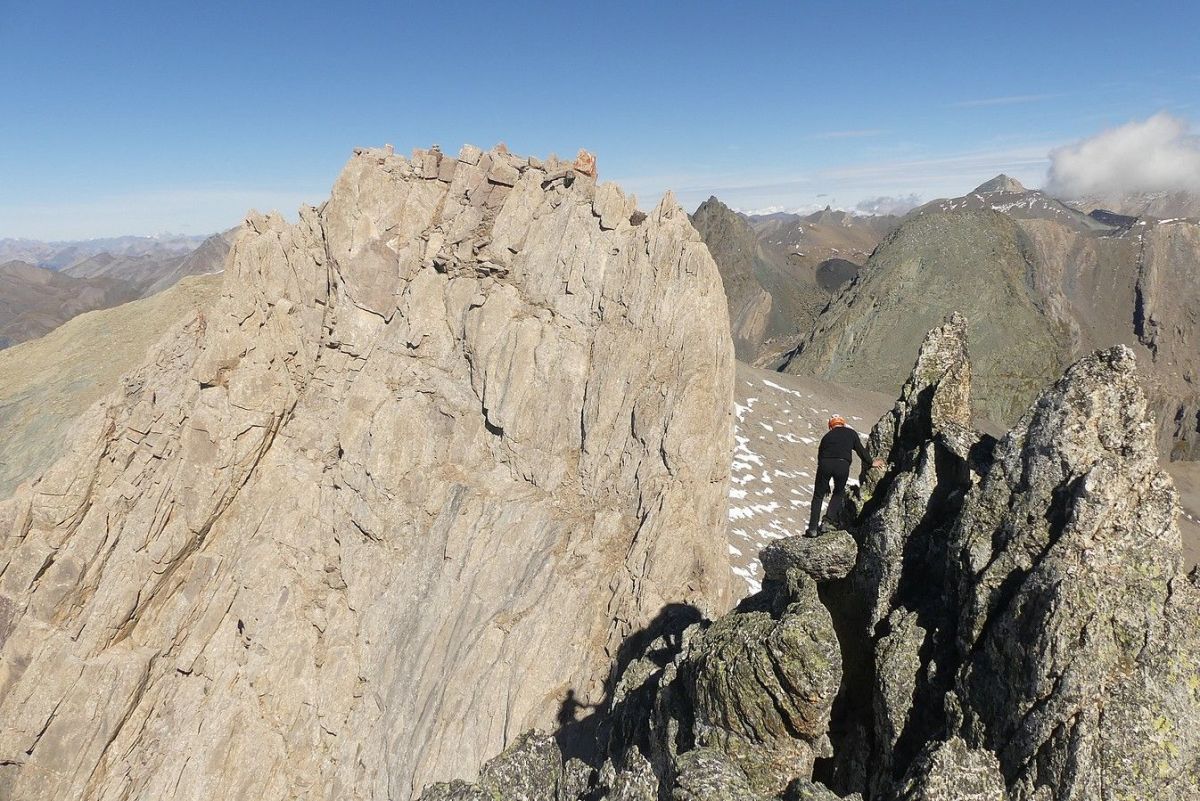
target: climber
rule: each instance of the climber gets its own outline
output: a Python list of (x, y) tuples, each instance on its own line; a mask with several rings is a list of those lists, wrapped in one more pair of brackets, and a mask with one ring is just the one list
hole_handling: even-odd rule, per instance
[[(828, 421), (829, 430), (819, 443), (816, 477), (812, 499), (810, 518), (806, 536), (815, 536), (820, 533), (822, 504), (829, 490), (829, 482), (833, 481), (833, 490), (826, 517), (834, 520), (844, 500), (844, 493), (852, 461), (852, 452), (857, 454), (865, 466), (869, 458), (857, 432), (848, 426), (843, 416), (835, 414)], [(881, 458), (871, 461), (871, 466), (876, 468), (884, 466)]]

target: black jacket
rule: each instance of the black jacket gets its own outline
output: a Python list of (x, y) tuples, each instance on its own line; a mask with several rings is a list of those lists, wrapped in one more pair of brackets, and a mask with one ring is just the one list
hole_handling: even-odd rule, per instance
[(831, 429), (820, 441), (818, 453), (818, 459), (840, 459), (850, 464), (852, 457), (852, 452), (857, 454), (865, 465), (869, 460), (867, 452), (860, 440), (858, 433), (848, 426), (843, 425)]

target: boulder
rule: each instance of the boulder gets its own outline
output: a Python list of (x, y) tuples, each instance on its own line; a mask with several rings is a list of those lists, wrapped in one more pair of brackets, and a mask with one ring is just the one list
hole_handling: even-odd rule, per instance
[(857, 556), (857, 546), (852, 536), (844, 531), (834, 531), (814, 537), (793, 536), (774, 541), (761, 551), (760, 557), (767, 581), (784, 581), (789, 570), (799, 570), (815, 581), (820, 582), (844, 578), (854, 566)]
[(771, 797), (756, 792), (744, 771), (722, 751), (708, 748), (700, 748), (688, 752), (680, 757), (677, 783), (671, 797), (675, 801), (766, 801)]
[(679, 670), (687, 686), (696, 744), (724, 751), (742, 768), (755, 791), (770, 795), (780, 794), (794, 778), (810, 778), (816, 758), (831, 756), (827, 733), (833, 702), (841, 682), (841, 656), (830, 616), (818, 599), (815, 584), (793, 570), (787, 604), (778, 620), (765, 610), (728, 614), (690, 639)]
[(565, 766), (560, 750), (552, 737), (536, 732), (529, 732), (520, 736), (510, 747), (486, 763), (480, 771), (477, 783), (470, 784), (461, 780), (431, 785), (422, 792), (420, 801), (492, 801), (499, 798), (509, 801), (575, 801), (586, 788), (586, 768), (580, 782), (581, 762)]
[(932, 746), (914, 765), (909, 778), (901, 789), (899, 795), (900, 801), (1008, 801), (1004, 780), (994, 753), (969, 748), (962, 739), (956, 737)]

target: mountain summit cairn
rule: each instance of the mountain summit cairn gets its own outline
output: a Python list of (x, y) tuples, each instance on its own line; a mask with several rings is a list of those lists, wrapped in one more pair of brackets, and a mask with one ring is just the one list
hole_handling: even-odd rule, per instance
[(1024, 193), (1030, 191), (1025, 187), (1020, 182), (1013, 178), (1004, 174), (1000, 174), (975, 188), (974, 193), (980, 194), (999, 193)]

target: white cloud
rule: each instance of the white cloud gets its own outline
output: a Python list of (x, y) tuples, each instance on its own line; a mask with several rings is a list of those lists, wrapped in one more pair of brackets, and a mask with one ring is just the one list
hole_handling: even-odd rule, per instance
[(865, 199), (856, 204), (855, 210), (861, 213), (871, 215), (902, 215), (922, 204), (919, 194), (911, 193), (906, 195), (896, 196), (878, 196)]
[(1146, 119), (1111, 128), (1077, 143), (1051, 150), (1047, 186), (1052, 193), (1065, 197), (1077, 197), (1096, 194), (1183, 190), (1200, 191), (1200, 137), (1191, 133), (1187, 121), (1163, 112)]

